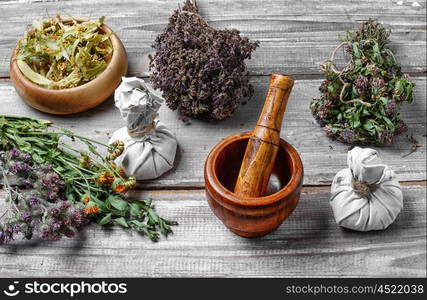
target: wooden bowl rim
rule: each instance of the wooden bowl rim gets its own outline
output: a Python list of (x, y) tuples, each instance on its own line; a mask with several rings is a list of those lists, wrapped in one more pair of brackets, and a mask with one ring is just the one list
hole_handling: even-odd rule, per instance
[[(45, 88), (34, 83), (30, 80), (22, 73), (17, 64), (16, 59), (17, 54), (18, 50), (18, 42), (12, 54), (11, 61), (11, 67), (17, 76), (19, 81), (20, 81), (26, 86), (34, 90), (45, 93), (51, 93), (57, 95), (65, 95), (69, 93), (82, 91), (87, 89), (96, 87), (97, 83), (103, 81), (107, 75), (107, 70), (108, 66), (113, 66), (117, 64), (123, 48), (123, 45), (120, 39), (108, 25), (104, 24), (100, 27), (105, 33), (110, 34), (110, 40), (112, 44), (113, 50), (113, 54), (110, 60), (107, 65), (106, 69), (94, 79), (84, 84), (75, 87), (55, 90), (56, 89), (51, 89)], [(65, 22), (69, 22), (73, 20), (80, 22), (90, 21), (90, 18), (82, 17), (76, 17), (74, 18), (66, 18), (62, 20)]]
[(295, 191), (299, 186), (302, 180), (303, 174), (303, 165), (300, 156), (294, 147), (281, 138), (280, 141), (280, 147), (284, 148), (291, 158), (293, 169), (296, 170), (291, 176), (287, 184), (280, 190), (270, 195), (261, 197), (243, 197), (238, 195), (224, 187), (218, 178), (214, 167), (219, 153), (226, 147), (232, 143), (249, 138), (251, 132), (245, 132), (230, 136), (216, 145), (209, 154), (205, 164), (205, 175), (209, 181), (209, 184), (221, 198), (230, 203), (238, 206), (255, 207), (270, 205), (280, 201), (295, 192)]

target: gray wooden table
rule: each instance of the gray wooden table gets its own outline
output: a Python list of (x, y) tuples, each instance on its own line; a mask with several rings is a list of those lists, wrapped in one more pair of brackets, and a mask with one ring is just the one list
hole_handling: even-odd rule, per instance
[[(262, 42), (248, 65), (256, 95), (230, 119), (219, 123), (193, 122), (188, 126), (178, 119), (177, 113), (161, 108), (160, 118), (176, 135), (179, 145), (176, 168), (157, 180), (143, 183), (133, 196), (143, 198), (152, 197), (162, 215), (180, 222), (173, 235), (156, 243), (134, 233), (128, 233), (118, 228), (107, 230), (93, 224), (76, 238), (54, 242), (20, 241), (0, 247), (0, 277), (36, 276), (64, 277), (83, 276), (132, 277), (136, 276), (165, 277), (173, 276), (200, 277), (344, 276), (426, 277), (426, 1), (343, 1), (339, 0), (319, 1), (247, 1), (199, 0), (200, 11), (215, 28), (238, 28), (244, 35)], [(382, 232), (359, 233), (341, 229), (336, 225), (328, 203), (331, 180), (336, 172), (345, 167), (348, 146), (329, 140), (313, 122), (308, 107), (310, 100), (318, 95), (318, 87), (322, 79), (318, 66), (339, 42), (338, 35), (355, 28), (360, 21), (377, 18), (392, 29), (391, 46), (396, 52), (404, 70), (409, 73), (417, 84), (414, 103), (403, 107), (402, 115), (409, 125), (410, 131), (421, 145), (417, 152), (405, 157), (410, 150), (410, 143), (405, 136), (399, 137), (391, 147), (377, 148), (384, 161), (394, 169), (404, 188), (404, 209), (394, 224)], [(274, 72), (292, 75), (296, 81), (286, 114), (282, 136), (298, 149), (305, 167), (305, 184), (299, 206), (277, 231), (263, 238), (247, 239), (239, 237), (226, 230), (209, 208), (204, 195), (203, 164), (210, 149), (225, 136), (253, 128), (265, 96), (269, 75)], [(129, 56), (129, 75), (144, 77), (148, 76), (147, 63), (153, 40), (165, 26), (173, 10), (177, 8), (179, 1), (138, 0), (90, 1), (9, 0), (0, 2), (1, 19), (0, 52), (0, 114), (15, 114), (53, 120), (59, 125), (105, 142), (110, 134), (123, 125), (111, 99), (97, 108), (81, 114), (61, 117), (43, 114), (26, 106), (16, 93), (9, 79), (9, 58), (17, 40), (33, 19), (57, 13), (79, 16), (106, 16), (106, 23), (116, 31), (124, 43)]]

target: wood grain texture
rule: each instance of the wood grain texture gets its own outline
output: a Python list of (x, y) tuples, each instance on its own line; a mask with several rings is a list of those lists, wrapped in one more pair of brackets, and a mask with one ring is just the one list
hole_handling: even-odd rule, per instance
[[(238, 109), (233, 117), (221, 122), (206, 122), (193, 120), (191, 125), (187, 125), (179, 120), (177, 113), (170, 110), (165, 106), (160, 109), (160, 119), (176, 135), (179, 145), (175, 168), (155, 181), (146, 182), (144, 188), (193, 187), (203, 187), (203, 165), (209, 152), (222, 138), (241, 132), (253, 130), (263, 104), (267, 90), (269, 77), (265, 76), (250, 77), (255, 89), (255, 96), (245, 105)], [(329, 139), (314, 122), (308, 107), (312, 98), (319, 95), (318, 89), (321, 80), (297, 80), (289, 100), (282, 129), (282, 137), (296, 148), (300, 155), (304, 164), (306, 185), (329, 184), (337, 172), (346, 166), (346, 154), (349, 146)], [(409, 133), (414, 135), (421, 145), (417, 152), (407, 156), (403, 156), (410, 152), (410, 144), (405, 135), (398, 137), (393, 145), (389, 147), (376, 147), (385, 162), (395, 170), (400, 181), (409, 181), (426, 180), (426, 78), (415, 78), (416, 85), (415, 92), (415, 100), (413, 104), (406, 104), (402, 106), (402, 116), (409, 126)], [(100, 141), (107, 142), (108, 136), (124, 125), (118, 110), (114, 106), (111, 99), (100, 106), (82, 114), (61, 117), (44, 114), (26, 106), (16, 93), (9, 80), (2, 80), (0, 84), (0, 114), (9, 114), (29, 116), (55, 121), (59, 125)]]
[(280, 142), (280, 132), (282, 127), (284, 115), (294, 82), (293, 78), (277, 74), (273, 74), (270, 79), (267, 95), (255, 127), (252, 132), (248, 142), (234, 190), (235, 194), (251, 197), (260, 197), (264, 196), (267, 190), (271, 173), (275, 164)]
[(80, 276), (133, 277), (143, 276), (158, 277), (280, 277), (331, 276), (426, 277), (426, 188), (418, 186), (404, 187), (404, 207), (397, 219), (388, 229), (378, 232), (357, 232), (341, 229), (336, 225), (328, 202), (330, 189), (303, 190), (302, 198), (293, 214), (273, 234), (257, 239), (247, 239), (239, 237), (228, 231), (210, 210), (205, 199), (204, 191), (164, 191), (146, 192), (134, 196), (153, 197), (157, 208), (165, 216), (179, 221), (180, 225), (175, 228), (175, 234), (157, 243), (153, 243), (135, 233), (127, 233), (117, 228), (109, 230), (93, 225), (72, 240), (68, 239), (57, 242), (20, 241), (0, 247), (0, 276), (5, 277), (76, 277)]
[[(246, 36), (261, 42), (261, 46), (254, 52), (253, 59), (248, 63), (251, 74), (264, 75), (273, 73), (300, 74), (319, 74), (318, 65), (328, 57), (339, 42), (339, 35), (344, 35), (345, 31), (355, 29), (359, 23), (370, 18), (376, 18), (392, 29), (391, 46), (406, 72), (426, 72), (426, 17), (425, 13), (426, 1), (418, 0), (418, 5), (412, 5), (412, 1), (378, 0), (346, 1), (334, 0), (296, 1), (270, 0), (266, 6), (264, 1), (253, 0), (239, 1), (208, 0), (198, 0), (201, 13), (215, 28), (237, 28)], [(98, 17), (105, 14), (107, 24), (112, 27), (123, 41), (129, 55), (130, 75), (147, 75), (148, 55), (152, 50), (151, 46), (155, 38), (166, 26), (168, 18), (183, 0), (176, 0), (103, 0), (43, 1), (17, 0), (17, 1), (0, 1), (0, 9), (2, 13), (2, 33), (0, 37), (0, 77), (8, 77), (8, 64), (10, 56), (18, 38), (22, 36), (27, 26), (35, 19), (57, 13), (66, 15)]]

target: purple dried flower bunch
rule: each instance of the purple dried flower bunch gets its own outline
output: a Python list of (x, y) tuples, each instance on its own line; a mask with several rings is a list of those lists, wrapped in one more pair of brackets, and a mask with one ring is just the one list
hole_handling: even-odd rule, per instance
[[(7, 243), (15, 239), (19, 236), (28, 239), (36, 237), (46, 240), (50, 240), (55, 241), (60, 239), (64, 236), (69, 237), (73, 237), (77, 231), (81, 229), (88, 221), (82, 206), (77, 205), (65, 200), (64, 190), (66, 185), (64, 181), (54, 171), (51, 166), (41, 166), (34, 164), (30, 155), (15, 149), (0, 153), (0, 168), (5, 188), (7, 193), (6, 200), (6, 209), (2, 213), (0, 220), (0, 244)], [(13, 187), (9, 184), (9, 178), (17, 180), (17, 185)]]
[[(388, 145), (392, 143), (395, 135), (401, 134), (407, 130), (407, 126), (400, 116), (398, 110), (401, 103), (413, 101), (413, 89), (415, 85), (409, 78), (407, 74), (402, 73), (400, 65), (396, 60), (392, 51), (386, 46), (391, 32), (376, 20), (368, 20), (356, 32), (348, 32), (344, 41), (334, 51), (330, 59), (321, 65), (321, 70), (325, 73), (326, 78), (319, 87), (321, 97), (312, 100), (310, 108), (315, 118), (328, 136), (343, 142), (351, 144), (359, 143), (363, 144)], [(348, 62), (342, 70), (338, 70), (334, 62), (335, 53), (341, 46), (345, 49), (348, 56)]]
[(162, 91), (168, 107), (173, 110), (177, 109), (182, 115), (212, 120), (221, 120), (231, 116), (240, 103), (244, 103), (253, 93), (253, 89), (248, 80), (248, 72), (244, 61), (251, 58), (251, 54), (258, 46), (258, 42), (253, 42), (245, 37), (241, 37), (239, 31), (235, 29), (218, 30), (211, 27), (198, 13), (198, 8), (196, 2), (187, 0), (182, 9), (176, 11), (169, 19), (169, 23), (164, 31), (157, 37), (153, 46), (156, 51), (154, 57), (150, 57), (150, 67), (153, 71), (151, 78), (154, 87)]

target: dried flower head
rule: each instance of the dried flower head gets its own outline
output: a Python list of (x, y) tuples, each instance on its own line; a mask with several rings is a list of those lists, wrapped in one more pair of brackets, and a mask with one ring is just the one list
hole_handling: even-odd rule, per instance
[(365, 95), (367, 93), (369, 85), (369, 81), (368, 78), (362, 75), (359, 75), (355, 81), (355, 86), (358, 94), (361, 96)]
[(87, 206), (84, 210), (84, 213), (87, 215), (92, 215), (97, 213), (101, 210), (100, 209), (98, 206), (94, 205), (89, 205), (91, 206)]

